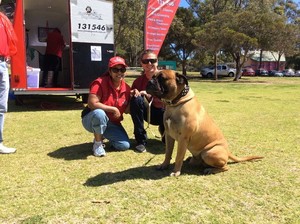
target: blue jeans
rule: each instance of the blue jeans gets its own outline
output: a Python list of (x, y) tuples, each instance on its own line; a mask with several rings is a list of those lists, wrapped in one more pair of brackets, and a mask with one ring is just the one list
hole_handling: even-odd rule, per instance
[(3, 141), (3, 137), (4, 121), (4, 113), (6, 113), (7, 112), (8, 104), (9, 84), (9, 76), (7, 67), (6, 62), (0, 60), (0, 143), (4, 142)]
[(106, 114), (102, 109), (95, 109), (83, 117), (82, 120), (83, 127), (88, 131), (92, 133), (100, 134), (104, 137), (109, 140), (113, 148), (117, 150), (126, 150), (130, 148), (129, 138), (125, 130), (122, 125), (117, 125), (109, 121), (109, 119)]

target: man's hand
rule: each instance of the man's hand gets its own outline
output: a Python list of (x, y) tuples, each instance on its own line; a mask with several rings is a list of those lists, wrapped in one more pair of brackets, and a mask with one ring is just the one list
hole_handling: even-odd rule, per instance
[(134, 89), (130, 91), (130, 95), (133, 97), (137, 97), (140, 96), (140, 92), (136, 89)]

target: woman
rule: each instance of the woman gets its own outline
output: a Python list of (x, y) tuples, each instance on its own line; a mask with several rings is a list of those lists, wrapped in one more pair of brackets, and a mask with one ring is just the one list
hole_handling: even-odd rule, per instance
[(136, 149), (139, 152), (146, 152), (147, 135), (146, 131), (144, 127), (144, 120), (148, 121), (148, 105), (145, 101), (151, 102), (153, 100), (150, 107), (150, 124), (159, 126), (159, 131), (163, 136), (164, 130), (163, 119), (164, 107), (162, 102), (157, 98), (152, 96), (145, 91), (148, 82), (158, 71), (158, 62), (157, 55), (151, 50), (145, 50), (141, 55), (140, 59), (143, 70), (142, 75), (137, 78), (133, 83), (131, 88), (133, 97), (131, 98), (130, 105), (131, 111), (135, 111), (131, 115), (134, 125), (134, 133), (137, 144)]
[(123, 113), (129, 111), (130, 91), (130, 86), (125, 83), (124, 79), (127, 66), (123, 58), (117, 56), (109, 59), (108, 72), (92, 82), (88, 99), (88, 105), (82, 114), (82, 124), (87, 131), (94, 133), (94, 137), (93, 152), (95, 156), (105, 156), (106, 153), (104, 149), (103, 139), (105, 138), (109, 140), (113, 148), (117, 150), (126, 150), (130, 148), (129, 138), (121, 123), (123, 119)]

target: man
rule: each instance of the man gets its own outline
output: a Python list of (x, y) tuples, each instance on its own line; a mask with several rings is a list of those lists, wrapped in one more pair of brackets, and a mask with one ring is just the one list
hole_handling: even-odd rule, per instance
[[(65, 47), (65, 42), (60, 30), (56, 27), (52, 32), (48, 33), (47, 40), (47, 45), (45, 55), (44, 74), (43, 79), (42, 86), (49, 87), (58, 87), (58, 76), (61, 65), (61, 57), (62, 59), (63, 50)], [(48, 78), (50, 71), (53, 72), (53, 80), (50, 79), (52, 78)], [(50, 82), (53, 81), (53, 83)]]
[[(141, 65), (143, 69), (141, 76), (140, 76), (134, 80), (132, 86), (131, 91), (132, 97), (130, 103), (131, 117), (134, 124), (134, 132), (135, 138), (137, 145), (135, 148), (138, 152), (146, 152), (146, 146), (148, 137), (144, 125), (144, 121), (146, 121), (153, 125), (159, 126), (159, 131), (162, 136), (162, 142), (164, 142), (164, 138), (163, 135), (164, 131), (163, 116), (165, 109), (163, 104), (159, 98), (153, 97), (146, 92), (146, 87), (148, 82), (158, 71), (158, 60), (156, 55), (153, 50), (148, 49), (143, 51), (140, 57)], [(148, 103), (152, 101), (150, 108), (145, 102), (146, 99)]]
[[(3, 143), (4, 116), (7, 111), (8, 105), (9, 81), (9, 76), (6, 61), (8, 61), (12, 55), (16, 54), (16, 36), (14, 32), (13, 27), (10, 21), (7, 16), (0, 12), (0, 67), (0, 153), (5, 154), (13, 153), (17, 150), (14, 148), (10, 148), (6, 147)], [(0, 0), (0, 5), (1, 3), (2, 0)]]

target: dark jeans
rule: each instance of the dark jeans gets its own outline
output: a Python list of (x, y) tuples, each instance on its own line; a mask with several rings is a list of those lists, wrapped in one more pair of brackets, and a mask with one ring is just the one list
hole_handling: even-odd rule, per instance
[[(130, 103), (130, 107), (132, 120), (134, 124), (134, 131), (135, 139), (138, 145), (141, 144), (145, 145), (147, 140), (147, 134), (144, 127), (144, 120), (147, 121), (147, 108), (144, 102), (144, 98), (141, 96), (137, 97), (132, 97)], [(163, 117), (164, 109), (162, 108), (157, 108), (151, 105), (151, 107), (150, 124), (155, 125), (159, 125), (159, 127), (162, 134), (164, 132)]]
[(53, 85), (56, 86), (57, 86), (58, 79), (58, 75), (61, 68), (61, 58), (55, 55), (46, 54), (45, 56), (44, 63), (44, 69), (43, 74), (42, 86), (45, 86), (47, 82), (48, 78), (48, 71), (53, 71)]

